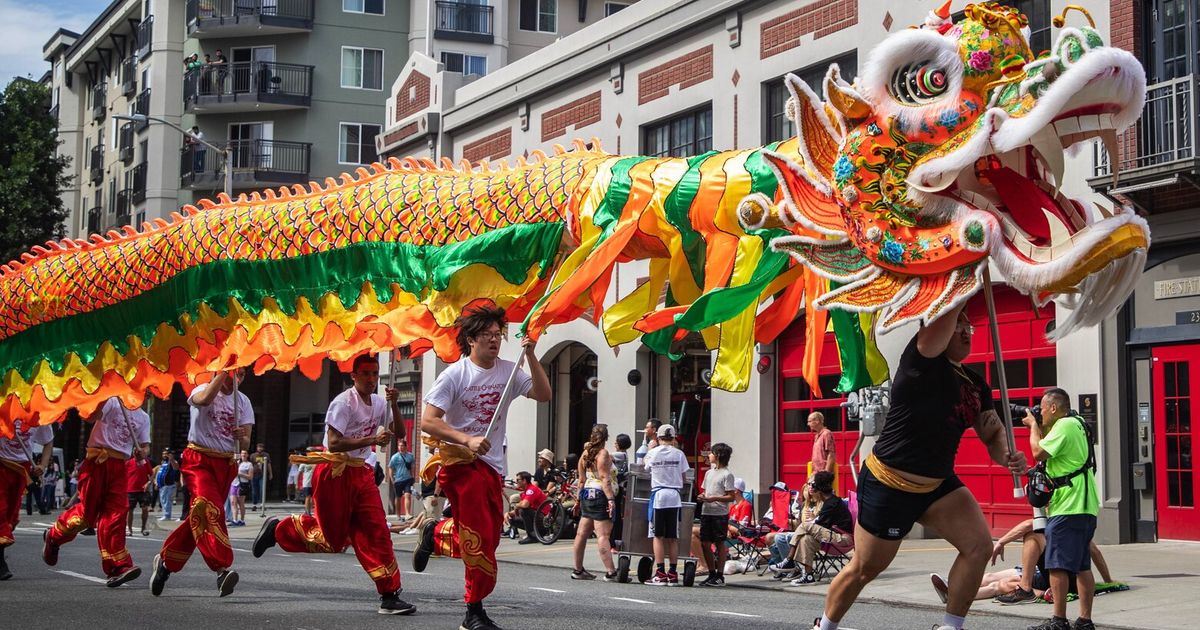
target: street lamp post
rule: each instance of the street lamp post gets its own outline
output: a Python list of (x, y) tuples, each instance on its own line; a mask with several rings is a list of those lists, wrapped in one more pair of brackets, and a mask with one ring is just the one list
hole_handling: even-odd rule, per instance
[(131, 121), (137, 123), (146, 124), (151, 121), (166, 125), (178, 131), (188, 137), (222, 155), (224, 163), (224, 194), (232, 200), (232, 146), (228, 145), (223, 148), (194, 136), (190, 132), (167, 120), (158, 117), (141, 114), (123, 115), (113, 115), (114, 119)]

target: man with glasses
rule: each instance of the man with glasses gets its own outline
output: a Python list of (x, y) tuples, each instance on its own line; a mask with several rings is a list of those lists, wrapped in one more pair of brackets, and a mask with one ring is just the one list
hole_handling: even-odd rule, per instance
[(375, 393), (379, 383), (379, 364), (376, 358), (365, 354), (354, 358), (351, 375), (355, 385), (333, 399), (326, 415), (325, 450), (291, 458), (300, 463), (314, 463), (312, 490), (314, 516), (295, 515), (282, 519), (274, 516), (265, 522), (253, 545), (253, 556), (260, 557), (275, 544), (288, 553), (342, 553), (351, 543), (360, 564), (373, 580), (381, 599), (378, 613), (404, 615), (415, 613), (416, 607), (400, 599), (401, 580), (386, 518), (375, 481), (374, 469), (365, 462), (375, 446), (386, 446), (393, 438), (393, 431), (402, 428), (395, 389), (386, 389), (386, 399)]
[(904, 350), (892, 380), (890, 408), (881, 434), (858, 479), (858, 521), (855, 531), (855, 553), (850, 563), (832, 582), (826, 596), (824, 616), (814, 623), (819, 630), (834, 630), (864, 587), (892, 563), (903, 539), (917, 522), (936, 530), (960, 552), (951, 569), (945, 617), (936, 630), (960, 630), (990, 557), (991, 534), (978, 502), (954, 473), (954, 461), (962, 433), (973, 427), (994, 461), (1018, 474), (1027, 469), (1023, 452), (1010, 453), (1003, 423), (993, 408), (991, 390), (984, 378), (960, 364), (970, 353), (974, 328), (964, 311), (964, 302), (922, 327)]
[[(495, 587), (498, 570), (495, 557), (504, 509), (502, 482), (507, 464), (503, 449), (491, 447), (505, 441), (507, 404), (519, 394), (540, 402), (551, 400), (550, 382), (534, 351), (535, 342), (527, 337), (522, 343), (530, 374), (516, 370), (515, 363), (498, 358), (507, 322), (503, 308), (471, 308), (458, 320), (457, 342), (463, 357), (440, 374), (425, 399), (421, 428), (439, 442), (438, 452), (426, 466), (442, 465), (436, 474), (438, 485), (452, 505), (453, 518), (423, 524), (419, 543), (413, 557), (413, 569), (421, 573), (435, 550), (442, 555), (461, 557), (465, 566), (465, 598), (468, 612), (460, 627), (464, 630), (493, 630), (498, 628), (485, 612), (482, 603)], [(507, 396), (504, 391), (512, 376), (512, 384)]]

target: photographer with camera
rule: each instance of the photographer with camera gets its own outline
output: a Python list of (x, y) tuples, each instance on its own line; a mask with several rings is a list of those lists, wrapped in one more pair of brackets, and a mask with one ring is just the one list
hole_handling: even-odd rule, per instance
[[(1040, 406), (1026, 410), (1022, 421), (1030, 430), (1029, 440), (1033, 457), (1044, 467), (1044, 473), (1036, 467), (1031, 471), (1030, 498), (1035, 507), (1039, 503), (1038, 496), (1050, 492), (1047, 510), (1045, 566), (1049, 570), (1051, 591), (1055, 592), (1053, 617), (1036, 626), (1030, 626), (1028, 630), (1094, 630), (1091, 618), (1095, 582), (1091, 567), (1089, 548), (1096, 526), (1099, 504), (1091, 437), (1085, 420), (1070, 410), (1070, 397), (1062, 388), (1051, 388), (1043, 395)], [(1079, 617), (1072, 624), (1066, 620), (1066, 603), (1071, 573), (1075, 574), (1080, 607)]]

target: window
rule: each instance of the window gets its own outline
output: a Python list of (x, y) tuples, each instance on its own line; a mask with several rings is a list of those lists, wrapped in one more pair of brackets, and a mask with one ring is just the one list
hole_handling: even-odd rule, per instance
[[(795, 134), (791, 120), (786, 116), (786, 104), (790, 95), (782, 77), (763, 85), (764, 121), (764, 143), (786, 140)], [(795, 74), (819, 95), (823, 95), (823, 83), (828, 67), (834, 63), (838, 64), (842, 78), (851, 83), (857, 73), (857, 51), (852, 51), (842, 55), (799, 70)]]
[(441, 52), (441, 61), (444, 66), (446, 71), (460, 73), (466, 75), (485, 75), (487, 72), (487, 58), (483, 56), (470, 55), (461, 53), (449, 52)]
[(643, 129), (643, 154), (655, 157), (670, 156), (679, 157), (703, 154), (712, 149), (712, 113), (711, 104), (702, 109), (683, 114), (655, 124), (647, 126)]
[(378, 157), (375, 146), (375, 138), (381, 131), (381, 125), (353, 123), (341, 123), (339, 137), (339, 162), (343, 164), (368, 164), (378, 161)]
[(343, 46), (342, 50), (341, 69), (341, 87), (374, 90), (382, 90), (383, 72), (383, 50)]
[(557, 0), (521, 0), (520, 7), (520, 30), (550, 33), (557, 33)]
[(360, 13), (376, 15), (384, 15), (384, 0), (343, 0), (343, 11), (350, 13)]
[(628, 3), (616, 2), (605, 2), (604, 9), (605, 18), (630, 6)]
[(1051, 19), (1050, 0), (1002, 0), (1000, 4), (1009, 6), (1018, 10), (1029, 18), (1030, 37), (1028, 42), (1032, 51), (1035, 56), (1051, 48)]

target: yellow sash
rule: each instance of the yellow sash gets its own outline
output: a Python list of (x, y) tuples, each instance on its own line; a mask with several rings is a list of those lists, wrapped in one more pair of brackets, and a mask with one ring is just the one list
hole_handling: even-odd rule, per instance
[(422, 443), (437, 450), (435, 453), (426, 460), (420, 473), (421, 481), (426, 484), (431, 484), (436, 476), (438, 467), (469, 463), (476, 460), (477, 456), (466, 447), (461, 445), (453, 444), (434, 438), (428, 435), (422, 435)]
[(332, 466), (332, 477), (339, 477), (345, 470), (347, 466), (361, 467), (366, 465), (365, 459), (359, 458), (354, 458), (340, 452), (336, 453), (324, 452), (319, 451), (310, 453), (306, 455), (293, 455), (289, 456), (289, 462), (296, 464), (328, 464)]
[(221, 451), (200, 446), (194, 443), (189, 442), (187, 448), (202, 454), (214, 457), (232, 460), (234, 458), (234, 454), (232, 453)]
[(866, 466), (876, 478), (885, 486), (897, 490), (910, 493), (921, 494), (932, 492), (940, 486), (943, 480), (939, 480), (923, 484), (911, 481), (903, 477), (896, 471), (877, 459), (872, 452), (865, 461)]
[(86, 449), (86, 454), (85, 458), (94, 460), (98, 464), (104, 464), (110, 457), (116, 459), (123, 461), (129, 459), (125, 454), (112, 449), (102, 447), (96, 448), (90, 447)]

